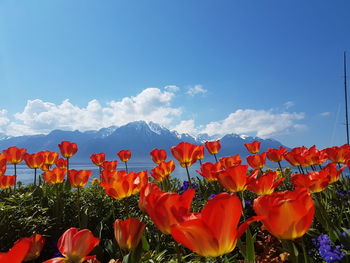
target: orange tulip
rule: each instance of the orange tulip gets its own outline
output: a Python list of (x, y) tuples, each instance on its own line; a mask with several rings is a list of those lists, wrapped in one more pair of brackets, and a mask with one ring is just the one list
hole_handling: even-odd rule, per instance
[(70, 170), (69, 171), (68, 178), (72, 187), (76, 187), (76, 188), (80, 187), (84, 187), (88, 181), (89, 178), (92, 173), (92, 171), (90, 170), (81, 170), (77, 171), (77, 170), (72, 169)]
[(177, 224), (171, 225), (171, 234), (175, 240), (194, 252), (205, 257), (216, 257), (231, 252), (235, 247), (238, 240), (252, 222), (261, 219), (257, 217), (250, 218), (238, 227), (242, 212), (242, 207), (241, 202), (235, 195), (226, 193), (221, 193), (209, 200), (200, 213), (194, 214)]
[(46, 261), (43, 263), (57, 263), (61, 262), (80, 263), (85, 262), (85, 260), (92, 259), (97, 256), (87, 256), (93, 249), (93, 248), (99, 244), (100, 240), (99, 238), (94, 237), (90, 230), (86, 229), (80, 230), (80, 231), (76, 228), (70, 228), (62, 235), (58, 241), (58, 248), (60, 252), (64, 257), (57, 257)]
[(305, 156), (308, 151), (308, 149), (304, 146), (300, 147), (293, 148), (290, 152), (286, 152), (284, 155), (285, 160), (289, 162), (292, 166), (302, 166), (306, 163), (305, 158)]
[(150, 217), (156, 226), (162, 233), (166, 234), (170, 234), (170, 227), (179, 223), (184, 220), (184, 217), (190, 215), (190, 208), (192, 200), (195, 194), (195, 189), (190, 189), (186, 191), (181, 195), (176, 193), (163, 192), (157, 187), (155, 187), (156, 190), (149, 193), (145, 198), (146, 199), (144, 203), (147, 213)]
[(162, 162), (157, 166), (150, 171), (152, 177), (158, 182), (162, 182), (164, 178), (169, 178), (169, 175), (174, 171), (175, 167), (175, 164), (172, 160), (168, 162)]
[(204, 159), (204, 145), (198, 145), (197, 147), (198, 149), (197, 160), (201, 160)]
[(63, 159), (64, 158), (60, 158), (56, 161), (55, 165), (56, 163), (56, 167), (61, 169), (66, 170), (68, 166), (67, 160)]
[(120, 248), (123, 249), (132, 250), (137, 247), (137, 246), (140, 242), (145, 228), (145, 224), (141, 222), (140, 221), (139, 219), (135, 218), (130, 218), (123, 221), (123, 220), (118, 219), (114, 222), (113, 227), (114, 225), (114, 235), (117, 242)]
[(44, 159), (44, 163), (48, 165), (54, 165), (57, 160), (59, 156), (59, 153), (55, 152), (47, 151), (42, 151), (42, 152)]
[(288, 191), (273, 193), (269, 195), (261, 196), (254, 200), (253, 208), (257, 215), (265, 217), (261, 220), (263, 225), (271, 234), (280, 239), (295, 239), (304, 235), (311, 226), (314, 216), (314, 204), (311, 196), (308, 192), (306, 188), (300, 188), (293, 191)]
[(2, 153), (0, 153), (0, 175), (4, 175), (6, 171), (7, 165), (7, 161), (6, 156)]
[(248, 144), (244, 144), (248, 151), (253, 154), (258, 153), (260, 150), (261, 142), (257, 141), (253, 141), (253, 142)]
[(97, 166), (103, 166), (103, 164), (105, 161), (105, 153), (98, 153), (96, 154), (92, 154), (90, 157), (91, 161)]
[(178, 146), (174, 146), (170, 149), (174, 157), (179, 163), (182, 167), (188, 167), (195, 163), (197, 161), (197, 157), (199, 153), (199, 151), (197, 145), (194, 145), (186, 142), (182, 142), (177, 145)]
[(24, 157), (25, 154), (27, 150), (23, 148), (21, 149), (20, 149), (15, 146), (11, 147), (10, 146), (7, 150), (3, 150), (3, 154), (4, 154), (8, 162), (12, 164), (17, 164), (23, 161)]
[(220, 162), (225, 169), (226, 169), (233, 166), (239, 165), (243, 162), (242, 161), (239, 154), (236, 155), (227, 157), (223, 157), (219, 159)]
[(9, 176), (11, 175), (0, 175), (0, 188), (5, 189), (12, 187), (15, 185), (15, 184), (16, 179), (15, 181), (16, 176), (15, 175)]
[(22, 239), (18, 240), (8, 252), (0, 253), (0, 262), (3, 263), (21, 263), (24, 259), (30, 248), (31, 242), (30, 238), (20, 238)]
[(280, 145), (279, 149), (269, 148), (267, 151), (267, 157), (270, 161), (275, 162), (282, 162), (280, 161), (284, 160), (284, 154), (288, 151), (286, 150), (288, 149), (281, 146)]
[(273, 193), (275, 189), (279, 186), (284, 179), (285, 178), (279, 178), (278, 172), (272, 171), (271, 172), (265, 173), (258, 178), (257, 177), (258, 173), (256, 173), (253, 177), (249, 177), (247, 189), (257, 194), (258, 195), (265, 195)]
[(158, 149), (157, 148), (153, 149), (150, 153), (150, 154), (154, 163), (158, 164), (166, 160), (167, 156), (167, 154), (165, 150), (163, 149)]
[(330, 163), (325, 167), (321, 170), (324, 170), (330, 177), (330, 184), (338, 181), (341, 175), (343, 170), (347, 167), (349, 167), (349, 159), (347, 165), (343, 165), (339, 170), (337, 170), (336, 165), (336, 163)]
[(219, 152), (221, 147), (220, 140), (216, 140), (218, 141), (207, 141), (205, 142), (205, 146), (208, 152), (213, 155), (218, 153)]
[[(247, 187), (247, 177), (248, 165), (236, 165), (238, 166), (233, 166), (228, 168), (228, 169), (220, 171), (217, 175), (217, 178), (220, 184), (226, 189), (231, 192), (235, 192), (244, 191)], [(254, 174), (258, 172), (259, 171), (255, 171)]]
[(116, 160), (112, 161), (104, 161), (102, 166), (103, 170), (111, 171), (116, 170), (118, 162), (119, 161)]
[(292, 175), (291, 179), (292, 183), (295, 188), (307, 188), (311, 193), (320, 192), (322, 191), (329, 185), (330, 181), (330, 176), (327, 171), (322, 170), (318, 172), (316, 171), (311, 172), (307, 174), (296, 174)]
[(118, 171), (116, 170), (108, 171), (110, 170), (103, 170), (101, 174), (101, 180), (102, 180), (100, 185), (101, 185), (103, 188), (105, 184), (110, 184), (122, 176), (125, 176), (127, 174), (125, 170)]
[(43, 163), (41, 167), (39, 168), (43, 171), (45, 171), (45, 172), (50, 170), (51, 169), (51, 165), (50, 165)]
[(324, 149), (330, 161), (336, 163), (345, 163), (349, 158), (350, 160), (350, 145), (346, 144), (343, 144), (345, 145), (339, 147), (337, 146), (332, 147)]
[(26, 153), (24, 157), (24, 159), (27, 165), (30, 169), (36, 169), (41, 167), (44, 162), (44, 157), (41, 151), (37, 153), (31, 154)]
[(140, 194), (138, 205), (139, 209), (143, 212), (146, 213), (146, 209), (147, 197), (150, 193), (154, 193), (156, 191), (162, 192), (161, 191), (157, 185), (153, 183), (148, 183), (141, 189)]
[(130, 196), (137, 193), (147, 184), (148, 180), (147, 171), (142, 171), (137, 173), (131, 172), (127, 174), (123, 175), (119, 175), (108, 183), (103, 183), (99, 184), (104, 188), (106, 194), (115, 199), (120, 200), (122, 199)]
[(196, 172), (203, 176), (205, 178), (209, 181), (216, 181), (218, 180), (217, 177), (218, 172), (224, 169), (224, 168), (221, 162), (218, 162), (214, 164), (209, 162), (205, 162), (207, 163), (203, 163), (200, 168), (200, 171), (196, 170)]
[(43, 177), (45, 181), (46, 182), (50, 184), (55, 184), (62, 183), (66, 174), (66, 170), (63, 170), (56, 167), (56, 168), (52, 169), (54, 170), (44, 172)]
[(120, 159), (122, 162), (126, 162), (130, 160), (131, 156), (131, 151), (129, 150), (122, 150), (117, 153), (117, 154)]
[(77, 144), (72, 142), (67, 141), (63, 141), (57, 146), (59, 146), (61, 154), (64, 158), (70, 158), (77, 152), (78, 148)]
[(321, 151), (315, 148), (317, 147), (315, 145), (308, 149), (309, 150), (305, 153), (306, 165), (304, 163), (303, 166), (318, 165), (320, 165), (326, 161), (327, 161), (327, 155), (325, 151)]
[(29, 238), (30, 240), (31, 241), (29, 250), (26, 255), (23, 261), (25, 262), (34, 260), (39, 257), (40, 254), (43, 248), (45, 241), (45, 237), (39, 234), (35, 234)]
[(251, 155), (246, 158), (249, 165), (254, 169), (261, 169), (265, 166), (266, 160), (266, 151), (265, 153), (259, 154)]

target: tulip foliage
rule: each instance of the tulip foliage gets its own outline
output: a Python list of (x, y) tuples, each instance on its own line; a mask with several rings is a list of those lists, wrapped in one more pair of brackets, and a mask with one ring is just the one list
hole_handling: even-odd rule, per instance
[[(304, 146), (291, 149), (283, 147), (265, 149), (263, 143), (256, 141), (245, 144), (247, 156), (236, 154), (221, 156), (221, 141), (217, 140), (198, 145), (182, 142), (168, 149), (150, 148), (148, 159), (150, 168), (141, 170), (133, 167), (132, 151), (116, 149), (116, 155), (123, 164), (118, 166), (118, 160), (108, 160), (105, 153), (91, 153), (89, 162), (97, 167), (98, 172), (74, 167), (74, 158), (79, 149), (76, 143), (62, 140), (56, 151), (43, 151), (31, 153), (24, 149), (13, 146), (0, 152), (0, 262), (69, 262), (74, 263), (129, 262), (348, 262), (350, 247), (349, 213), (350, 195), (350, 180), (348, 174), (350, 162), (350, 145), (336, 146), (321, 150), (314, 146), (308, 148)], [(35, 171), (30, 185), (15, 184), (23, 178), (15, 171), (20, 163)], [(174, 171), (183, 173), (184, 182), (174, 177)]]

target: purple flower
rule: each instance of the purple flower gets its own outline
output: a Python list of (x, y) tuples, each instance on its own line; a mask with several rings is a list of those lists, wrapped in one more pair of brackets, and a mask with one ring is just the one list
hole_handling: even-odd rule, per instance
[(216, 194), (212, 194), (208, 197), (208, 201), (209, 200), (216, 196)]
[(313, 239), (313, 243), (317, 246), (318, 246), (318, 251), (321, 257), (328, 263), (334, 263), (339, 261), (344, 257), (345, 253), (342, 249), (344, 247), (337, 245), (338, 246), (333, 246), (327, 234), (322, 234), (317, 238)]

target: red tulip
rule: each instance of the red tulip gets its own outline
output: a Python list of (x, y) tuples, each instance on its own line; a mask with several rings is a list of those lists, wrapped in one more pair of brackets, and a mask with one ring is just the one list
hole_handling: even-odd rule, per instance
[(273, 193), (269, 195), (261, 196), (254, 200), (253, 208), (257, 215), (265, 217), (261, 221), (266, 229), (274, 236), (280, 239), (295, 239), (304, 235), (311, 226), (314, 216), (314, 204), (311, 196), (308, 192), (306, 188), (300, 188), (293, 191), (288, 191)]
[(120, 248), (123, 249), (131, 250), (137, 247), (137, 246), (140, 242), (145, 228), (145, 224), (141, 222), (140, 221), (139, 219), (135, 218), (130, 218), (123, 221), (124, 220), (117, 219), (114, 224), (114, 235), (117, 242)]
[(175, 167), (175, 164), (172, 160), (168, 162), (162, 162), (157, 166), (150, 171), (152, 177), (158, 182), (162, 182), (164, 180), (162, 179), (168, 178), (170, 174), (174, 171)]
[(336, 163), (330, 163), (325, 167), (321, 170), (324, 170), (330, 177), (330, 184), (338, 181), (341, 175), (343, 170), (347, 167), (349, 167), (349, 162), (348, 160), (347, 165), (343, 165), (339, 170), (337, 170), (336, 165)]
[(258, 153), (260, 150), (261, 142), (257, 141), (253, 141), (253, 142), (248, 144), (244, 144), (248, 151), (253, 154)]
[[(238, 166), (229, 167), (228, 169), (220, 171), (217, 175), (217, 178), (220, 184), (226, 189), (231, 192), (235, 192), (244, 191), (247, 187), (247, 177), (248, 165), (236, 165)], [(258, 171), (253, 172), (257, 174)]]
[(60, 262), (81, 263), (89, 259), (95, 258), (95, 256), (87, 256), (93, 249), (93, 248), (99, 244), (100, 240), (99, 238), (94, 237), (90, 230), (86, 229), (80, 230), (80, 231), (76, 228), (70, 228), (62, 235), (58, 241), (58, 248), (60, 252), (64, 257), (57, 257), (46, 261), (43, 263), (58, 263)]
[(279, 186), (284, 179), (285, 178), (279, 178), (278, 172), (272, 171), (271, 172), (265, 173), (258, 178), (257, 177), (258, 173), (256, 173), (253, 177), (249, 177), (248, 182), (248, 190), (252, 191), (258, 195), (265, 195), (273, 193), (275, 189)]
[(101, 185), (103, 188), (105, 184), (110, 184), (114, 182), (114, 181), (118, 179), (122, 176), (125, 176), (127, 174), (125, 170), (118, 171), (116, 170), (108, 171), (110, 170), (103, 170), (101, 174)]
[(194, 145), (186, 142), (182, 142), (177, 145), (178, 146), (174, 146), (170, 149), (174, 157), (179, 163), (182, 167), (188, 167), (195, 163), (197, 161), (197, 157), (199, 153), (199, 151), (197, 145)]
[(63, 159), (64, 158), (59, 158), (56, 162), (55, 164), (57, 165), (55, 166), (61, 169), (66, 170), (68, 166), (68, 164), (67, 160)]
[(221, 162), (218, 162), (214, 164), (209, 162), (205, 162), (207, 163), (203, 163), (200, 168), (200, 171), (196, 170), (196, 172), (203, 176), (205, 178), (209, 181), (216, 181), (218, 180), (217, 177), (218, 172), (224, 169), (223, 164), (222, 166)]
[(200, 213), (195, 214), (176, 224), (171, 227), (171, 234), (175, 240), (194, 252), (205, 257), (216, 257), (231, 252), (235, 247), (239, 238), (245, 231), (251, 222), (261, 219), (258, 217), (254, 217), (247, 220), (238, 227), (242, 212), (242, 207), (241, 202), (235, 195), (226, 193), (221, 193), (212, 198), (205, 206)]
[(47, 151), (42, 151), (42, 153), (44, 157), (44, 163), (48, 165), (53, 165), (57, 160), (59, 156), (59, 153), (55, 152)]
[(129, 150), (123, 150), (119, 151), (117, 155), (118, 155), (118, 156), (122, 162), (126, 162), (129, 161), (130, 157), (131, 159), (131, 151)]
[(119, 161), (116, 160), (112, 161), (104, 161), (102, 166), (103, 170), (111, 171), (116, 170), (118, 162)]
[(304, 146), (300, 147), (293, 148), (290, 152), (286, 152), (284, 155), (285, 160), (289, 162), (292, 166), (303, 166), (305, 163), (305, 154), (307, 153), (308, 149)]
[(92, 173), (92, 171), (90, 170), (81, 170), (77, 171), (77, 170), (72, 169), (70, 170), (69, 171), (68, 178), (72, 187), (76, 187), (76, 188), (80, 187), (84, 187), (88, 181), (89, 178)]
[(163, 192), (157, 187), (155, 187), (157, 190), (150, 192), (145, 198), (147, 199), (144, 203), (147, 213), (150, 217), (156, 226), (162, 233), (166, 234), (170, 234), (170, 227), (179, 223), (185, 219), (183, 218), (190, 215), (190, 209), (191, 203), (195, 193), (195, 189), (190, 189), (186, 191), (181, 195), (176, 193)]
[(292, 175), (291, 179), (292, 183), (295, 188), (307, 188), (311, 193), (320, 192), (322, 191), (329, 185), (330, 181), (330, 176), (327, 171), (322, 170), (318, 172), (316, 171), (311, 172), (307, 174), (296, 174)]
[(43, 248), (45, 241), (45, 237), (39, 234), (35, 234), (29, 238), (31, 242), (30, 245), (29, 251), (27, 253), (23, 261), (30, 261), (34, 260), (39, 257), (40, 254)]
[(165, 150), (163, 149), (158, 149), (157, 148), (153, 149), (150, 153), (150, 154), (154, 163), (158, 164), (166, 160), (167, 156), (167, 154)]
[(0, 253), (0, 262), (3, 263), (21, 263), (24, 259), (30, 248), (31, 242), (30, 238), (20, 238), (22, 239), (18, 240), (8, 252)]
[(265, 166), (266, 160), (266, 151), (265, 153), (259, 154), (251, 155), (246, 158), (249, 165), (254, 169), (261, 169)]
[(337, 146), (332, 147), (324, 149), (330, 161), (336, 163), (345, 163), (349, 158), (350, 160), (350, 145), (346, 144), (343, 144), (345, 145), (339, 147)]
[(9, 176), (11, 175), (0, 175), (0, 188), (5, 189), (12, 187), (15, 185), (15, 181), (16, 177), (15, 175)]
[(220, 140), (216, 140), (218, 141), (207, 141), (205, 142), (205, 146), (208, 152), (213, 155), (218, 153), (219, 152), (221, 147)]
[(77, 152), (78, 148), (76, 143), (74, 143), (67, 141), (63, 141), (57, 146), (59, 146), (61, 154), (64, 158), (70, 158)]
[(90, 157), (91, 161), (97, 166), (103, 166), (103, 165), (105, 161), (105, 153), (98, 153), (96, 154), (92, 154)]
[(270, 161), (275, 162), (282, 162), (280, 161), (284, 160), (284, 154), (288, 151), (286, 150), (288, 149), (281, 146), (280, 145), (279, 149), (269, 148), (267, 151), (267, 157)]
[(230, 167), (239, 165), (243, 162), (242, 161), (239, 154), (236, 155), (227, 157), (223, 157), (219, 159), (220, 162), (225, 169), (229, 168)]
[(11, 147), (10, 146), (7, 150), (3, 150), (3, 154), (4, 154), (8, 162), (12, 164), (17, 164), (23, 161), (24, 157), (25, 154), (27, 150), (23, 148), (24, 149), (20, 149), (15, 146)]
[(0, 153), (0, 175), (4, 175), (6, 171), (7, 165), (7, 161), (6, 156), (2, 153)]
[(99, 184), (104, 188), (106, 194), (115, 199), (120, 200), (124, 198), (128, 197), (139, 192), (146, 185), (148, 181), (147, 171), (142, 171), (137, 173), (131, 172), (129, 173), (124, 175), (120, 175), (108, 183), (103, 183)]
[(44, 172), (43, 177), (46, 182), (50, 184), (55, 184), (62, 183), (66, 174), (66, 170), (63, 170), (56, 167), (56, 168), (52, 169), (54, 170)]
[(36, 169), (41, 167), (44, 162), (44, 157), (41, 151), (37, 153), (31, 154), (26, 153), (24, 157), (24, 159), (27, 165), (30, 169)]
[(138, 204), (139, 209), (143, 212), (146, 213), (146, 209), (147, 197), (150, 193), (154, 193), (156, 191), (162, 192), (161, 191), (157, 185), (153, 183), (148, 183), (141, 189), (140, 194), (140, 196)]
[(201, 160), (204, 159), (204, 145), (198, 145), (197, 147), (198, 149), (197, 160)]
[(51, 167), (51, 165), (46, 165), (48, 164), (43, 163), (41, 167), (40, 165), (40, 168), (41, 170), (47, 172), (45, 171), (50, 171)]

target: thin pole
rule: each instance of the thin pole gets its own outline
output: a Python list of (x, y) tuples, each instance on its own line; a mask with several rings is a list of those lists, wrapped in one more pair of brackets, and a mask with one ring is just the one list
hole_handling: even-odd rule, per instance
[(347, 90), (347, 78), (346, 61), (346, 53), (344, 50), (344, 81), (345, 97), (345, 104), (346, 120), (346, 128), (347, 140), (347, 144), (349, 144), (349, 128), (348, 117), (348, 113)]

